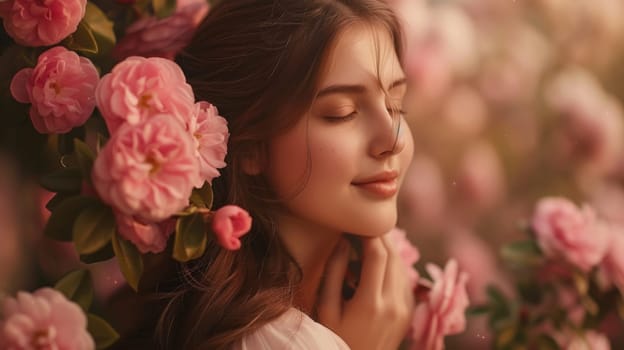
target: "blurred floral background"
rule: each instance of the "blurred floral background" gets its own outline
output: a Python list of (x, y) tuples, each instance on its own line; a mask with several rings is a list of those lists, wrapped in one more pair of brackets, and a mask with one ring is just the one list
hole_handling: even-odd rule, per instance
[[(579, 205), (587, 203), (615, 234), (624, 236), (624, 64), (624, 2), (617, 0), (388, 0), (398, 11), (405, 24), (408, 42), (404, 68), (415, 84), (405, 103), (416, 146), (415, 156), (401, 195), (399, 224), (418, 247), (423, 260), (441, 263), (452, 256), (469, 275), (468, 290), (472, 304), (491, 304), (496, 297), (509, 305), (526, 296), (517, 288), (519, 276), (527, 270), (513, 269), (501, 252), (507, 244), (528, 239), (527, 230), (537, 201), (544, 197), (565, 197)], [(45, 156), (29, 157), (46, 141), (32, 130), (13, 123), (8, 107), (0, 105), (2, 129), (0, 135), (0, 290), (7, 293), (51, 283), (80, 263), (71, 244), (54, 242), (40, 234), (48, 213), (44, 206), (51, 197), (32, 180), (51, 165), (44, 162)], [(536, 321), (536, 326), (557, 328), (544, 331), (566, 339), (556, 342), (564, 349), (607, 349), (606, 338), (612, 349), (624, 349), (624, 311), (592, 317), (592, 306), (580, 301), (582, 287), (560, 283), (554, 300), (539, 297), (534, 306), (552, 302), (568, 318), (580, 307), (583, 318), (572, 333), (564, 333), (562, 324), (549, 325)], [(161, 40), (157, 45), (145, 45), (156, 40), (145, 33), (188, 33), (207, 9), (207, 4), (199, 12), (190, 1), (179, 1), (177, 13), (166, 21), (149, 17), (125, 30), (133, 34), (110, 50), (120, 60), (137, 48), (149, 50), (138, 54), (172, 57), (180, 41)], [(465, 333), (447, 338), (447, 349), (530, 348), (513, 345), (522, 339), (523, 315), (530, 313), (519, 303), (494, 323), (492, 313), (469, 316)], [(128, 290), (114, 260), (88, 266), (94, 276), (96, 296), (102, 302)], [(0, 62), (0, 73), (15, 69), (5, 52), (11, 39), (1, 37), (3, 58)], [(132, 323), (132, 317), (115, 317), (115, 311), (126, 306), (118, 305), (105, 312), (114, 324)], [(2, 81), (0, 93), (6, 102), (8, 81)], [(578, 337), (583, 340), (579, 348), (570, 340)], [(546, 340), (535, 348), (550, 348)], [(172, 49), (162, 53), (156, 50), (164, 47)], [(624, 247), (613, 254), (624, 255)], [(602, 309), (601, 300), (593, 300)]]

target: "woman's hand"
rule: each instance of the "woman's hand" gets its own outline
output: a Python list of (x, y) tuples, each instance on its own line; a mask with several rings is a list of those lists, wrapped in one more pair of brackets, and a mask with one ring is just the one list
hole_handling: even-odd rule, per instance
[(325, 271), (325, 278), (317, 306), (319, 321), (338, 335), (354, 350), (384, 349), (396, 349), (406, 335), (413, 308), (413, 296), (404, 266), (387, 236), (373, 238), (362, 238), (362, 269), (359, 284), (352, 299), (345, 301), (342, 297), (342, 288), (349, 257), (349, 244), (344, 240), (339, 243), (327, 263)]

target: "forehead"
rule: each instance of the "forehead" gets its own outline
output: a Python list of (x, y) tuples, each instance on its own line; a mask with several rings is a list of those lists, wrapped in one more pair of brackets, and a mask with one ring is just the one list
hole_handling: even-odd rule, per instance
[(329, 53), (325, 72), (320, 81), (320, 88), (337, 84), (356, 84), (369, 83), (377, 85), (381, 83), (385, 87), (404, 75), (395, 50), (393, 41), (388, 30), (379, 25), (368, 25), (360, 23), (350, 26), (339, 33), (333, 46)]

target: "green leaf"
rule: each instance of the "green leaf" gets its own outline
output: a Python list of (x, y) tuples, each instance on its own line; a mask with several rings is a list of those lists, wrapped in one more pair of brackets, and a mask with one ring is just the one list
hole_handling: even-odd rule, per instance
[(82, 187), (82, 174), (79, 168), (75, 167), (70, 167), (66, 168), (61, 168), (43, 176), (40, 180), (41, 186), (52, 192), (62, 192), (79, 193)]
[(119, 335), (110, 325), (110, 324), (103, 319), (93, 314), (88, 313), (87, 316), (88, 325), (87, 328), (94, 340), (96, 345), (96, 349), (105, 349), (109, 347), (115, 343), (119, 339)]
[(65, 39), (64, 38), (63, 45), (70, 49), (82, 53), (98, 54), (99, 50), (97, 42), (92, 30), (88, 24), (83, 20), (79, 22), (79, 23), (76, 31)]
[(161, 19), (167, 17), (171, 15), (175, 12), (177, 0), (152, 0), (152, 6), (154, 10), (156, 17)]
[(502, 248), (501, 252), (502, 258), (512, 264), (531, 267), (538, 266), (544, 262), (544, 258), (535, 240), (526, 240), (524, 241), (519, 241), (508, 244)]
[(96, 202), (83, 210), (77, 218), (73, 226), (73, 240), (79, 254), (91, 254), (96, 252), (109, 243), (114, 233), (116, 232), (115, 219), (111, 208), (98, 202)]
[(471, 306), (466, 310), (466, 314), (469, 316), (477, 316), (481, 315), (486, 314), (490, 311), (491, 307), (486, 304), (482, 304), (484, 305), (479, 305)]
[(190, 215), (181, 217), (177, 220), (175, 238), (173, 252), (173, 257), (180, 262), (185, 262), (200, 257), (205, 251), (207, 240), (207, 235), (202, 213), (195, 213)]
[(51, 212), (54, 211), (57, 206), (65, 200), (74, 196), (76, 196), (75, 195), (63, 193), (57, 193), (47, 202), (45, 207)]
[(100, 53), (108, 53), (116, 43), (116, 37), (113, 28), (114, 24), (98, 6), (91, 1), (88, 1), (84, 18), (83, 17), (83, 22), (87, 24), (98, 45)]
[(118, 260), (119, 266), (129, 285), (136, 291), (138, 291), (139, 282), (143, 271), (143, 262), (140, 254), (137, 248), (130, 242), (122, 238), (117, 234), (114, 234), (112, 239), (113, 249)]
[(63, 201), (55, 207), (44, 229), (44, 234), (48, 237), (53, 239), (67, 242), (72, 241), (72, 236), (74, 224), (79, 214), (84, 208), (92, 205), (98, 202), (96, 198), (84, 196), (73, 196)]
[(90, 254), (86, 254), (80, 255), (80, 261), (84, 263), (89, 264), (95, 263), (108, 260), (115, 256), (112, 245), (112, 241), (108, 241), (110, 242), (104, 246), (104, 247), (94, 253)]
[(90, 182), (91, 178), (91, 171), (95, 157), (94, 153), (91, 150), (88, 145), (81, 140), (76, 138), (74, 141), (74, 149), (83, 178)]
[(191, 194), (190, 199), (191, 203), (198, 207), (211, 209), (213, 202), (213, 192), (210, 183), (206, 182), (201, 188), (194, 188)]
[(88, 270), (78, 270), (69, 273), (62, 278), (55, 284), (54, 288), (62, 293), (70, 300), (75, 302), (86, 312), (89, 308), (93, 300), (93, 289), (91, 276)]

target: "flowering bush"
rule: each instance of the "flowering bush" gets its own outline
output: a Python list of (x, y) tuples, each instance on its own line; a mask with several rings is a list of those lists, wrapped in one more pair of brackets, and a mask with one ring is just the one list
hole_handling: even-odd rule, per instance
[[(0, 14), (7, 34), (15, 42), (6, 50), (2, 49), (2, 59), (12, 63), (2, 73), (0, 81), (10, 83), (10, 96), (2, 96), (3, 111), (21, 117), (25, 111), (23, 104), (29, 104), (32, 129), (50, 140), (44, 144), (45, 153), (56, 161), (51, 171), (45, 171), (40, 184), (55, 195), (45, 205), (51, 212), (44, 230), (47, 237), (71, 243), (85, 264), (115, 258), (129, 286), (138, 291), (145, 264), (143, 260), (148, 253), (163, 253), (170, 244), (173, 260), (186, 261), (202, 256), (208, 240), (214, 239), (226, 249), (239, 249), (241, 237), (251, 228), (251, 217), (243, 208), (228, 206), (213, 212), (211, 183), (225, 165), (229, 132), (225, 119), (219, 116), (217, 108), (206, 101), (197, 101), (181, 69), (170, 59), (189, 39), (208, 8), (206, 1), (87, 1), (83, 0), (30, 2), (21, 0), (0, 1)], [(65, 296), (49, 288), (32, 293), (19, 292), (17, 299), (7, 298), (0, 322), (0, 348), (29, 348), (88, 349), (108, 347), (118, 336), (103, 320), (85, 313), (93, 297), (89, 279), (81, 275), (72, 275), (56, 284)], [(138, 47), (144, 51), (130, 52)]]
[(609, 340), (600, 330), (614, 313), (624, 318), (624, 293), (620, 290), (623, 266), (615, 261), (620, 260), (622, 233), (617, 227), (608, 224), (594, 213), (593, 208), (587, 205), (579, 208), (570, 200), (560, 197), (547, 197), (539, 200), (527, 229), (532, 239), (511, 243), (503, 248), (503, 256), (515, 274), (518, 299), (509, 299), (496, 288), (489, 288), (489, 300), (484, 304), (473, 309), (474, 313), (486, 312), (493, 328), (496, 348), (504, 349), (518, 345), (527, 345), (532, 348), (559, 349), (610, 349)]

